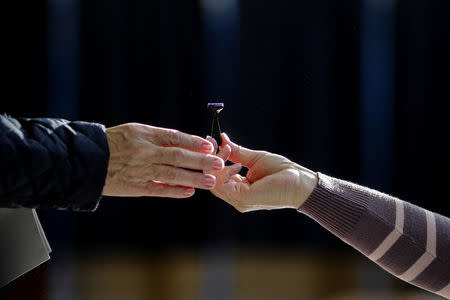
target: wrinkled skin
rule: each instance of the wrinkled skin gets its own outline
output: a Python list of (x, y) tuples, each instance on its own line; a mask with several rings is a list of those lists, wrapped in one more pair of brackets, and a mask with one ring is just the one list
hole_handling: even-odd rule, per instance
[(214, 148), (212, 143), (200, 137), (191, 135), (174, 130), (133, 123), (129, 123), (105, 129), (110, 152), (110, 157), (106, 181), (103, 191), (103, 195), (132, 197), (143, 196), (169, 197), (176, 198), (185, 198), (193, 195), (195, 188), (212, 189), (216, 183), (216, 179), (214, 175), (191, 171), (191, 170), (206, 171), (218, 171), (224, 169), (224, 160), (211, 154)]

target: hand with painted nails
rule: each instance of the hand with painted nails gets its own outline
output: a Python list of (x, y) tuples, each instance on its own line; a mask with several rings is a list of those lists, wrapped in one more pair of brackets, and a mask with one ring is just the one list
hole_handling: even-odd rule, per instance
[[(223, 133), (220, 152), (216, 155), (225, 161), (228, 160), (236, 164), (226, 167), (222, 170), (211, 172), (217, 179), (216, 187), (211, 190), (213, 194), (235, 207), (239, 212), (246, 212), (265, 209), (267, 210), (274, 209), (289, 208), (298, 209), (306, 200), (317, 185), (318, 179), (316, 173), (309, 170), (293, 162), (282, 156), (263, 151), (257, 151), (244, 148), (232, 142), (227, 135)], [(245, 177), (239, 175), (242, 166), (247, 167), (248, 171)], [(214, 139), (207, 137), (213, 144), (217, 147)]]
[(216, 179), (214, 175), (191, 171), (186, 169), (205, 171), (221, 171), (224, 167), (224, 161), (219, 157), (212, 155), (214, 148), (212, 143), (202, 138), (170, 129), (156, 127), (134, 123), (129, 123), (105, 129), (110, 153), (110, 157), (105, 185), (103, 191), (103, 195), (110, 196), (124, 196), (128, 197), (149, 196), (179, 198), (184, 198), (192, 196), (195, 188), (206, 189), (212, 189), (216, 183)]

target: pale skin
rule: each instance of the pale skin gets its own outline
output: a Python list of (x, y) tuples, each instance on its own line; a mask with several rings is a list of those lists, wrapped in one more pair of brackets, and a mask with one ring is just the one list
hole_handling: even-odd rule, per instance
[(110, 155), (106, 180), (102, 195), (109, 196), (132, 197), (148, 196), (155, 197), (186, 198), (192, 196), (196, 188), (205, 189), (213, 189), (216, 183), (216, 175), (201, 172), (216, 172), (224, 169), (224, 162), (222, 158), (212, 155), (214, 148), (212, 143), (203, 138), (174, 130), (135, 123), (129, 123), (105, 129), (109, 147)]
[[(235, 164), (218, 171), (207, 172), (216, 176), (217, 180), (215, 188), (211, 190), (213, 194), (225, 201), (241, 212), (246, 212), (258, 210), (266, 210), (286, 208), (297, 209), (301, 207), (318, 184), (318, 178), (316, 173), (293, 162), (282, 156), (265, 151), (257, 151), (245, 148), (232, 142), (226, 134), (222, 133), (222, 143), (220, 151), (217, 155), (225, 161), (229, 160)], [(248, 167), (248, 171), (246, 177), (239, 175), (242, 166)], [(207, 138), (217, 147), (215, 140), (209, 137)]]

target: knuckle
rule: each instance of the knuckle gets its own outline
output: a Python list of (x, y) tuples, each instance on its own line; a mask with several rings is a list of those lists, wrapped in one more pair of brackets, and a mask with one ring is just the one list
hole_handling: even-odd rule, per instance
[(182, 149), (173, 149), (172, 152), (172, 162), (175, 164), (180, 164), (183, 160), (183, 154), (181, 150)]
[(151, 148), (150, 154), (149, 152), (151, 158), (155, 161), (159, 161), (164, 157), (164, 153), (163, 148), (155, 147), (154, 146), (152, 150)]
[(176, 171), (174, 170), (170, 170), (170, 169), (166, 171), (166, 176), (167, 180), (172, 181), (170, 182), (174, 182), (177, 181), (178, 177), (178, 175)]
[(181, 137), (180, 136), (180, 132), (177, 130), (170, 130), (168, 133), (169, 142), (170, 144), (175, 146), (180, 144)]
[(131, 138), (129, 137), (134, 137), (136, 134), (136, 124), (134, 123), (129, 123), (122, 125), (124, 126), (123, 129), (126, 137)]

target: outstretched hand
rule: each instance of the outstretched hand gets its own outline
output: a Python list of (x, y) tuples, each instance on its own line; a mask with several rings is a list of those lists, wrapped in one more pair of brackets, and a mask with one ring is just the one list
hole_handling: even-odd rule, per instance
[[(297, 209), (303, 204), (317, 185), (318, 179), (315, 173), (293, 162), (282, 156), (263, 151), (258, 151), (247, 149), (232, 142), (227, 135), (222, 133), (222, 145), (217, 156), (223, 159), (224, 161), (229, 160), (236, 164), (226, 167), (219, 171), (207, 172), (217, 177), (217, 182), (215, 188), (211, 190), (213, 194), (235, 207), (238, 211), (243, 212), (266, 209), (292, 208)], [(239, 175), (242, 166), (248, 167), (248, 171), (246, 177)], [(213, 138), (208, 137), (207, 139), (214, 143), (216, 148), (217, 146)]]
[(191, 197), (194, 193), (194, 188), (209, 189), (213, 188), (217, 182), (214, 175), (191, 171), (186, 169), (205, 171), (216, 171), (224, 169), (224, 161), (212, 154), (214, 148), (212, 143), (200, 137), (191, 135), (174, 130), (133, 123), (129, 123), (105, 129), (110, 152), (110, 157), (105, 185), (103, 191), (103, 195), (132, 197), (141, 196), (153, 196), (179, 198)]

